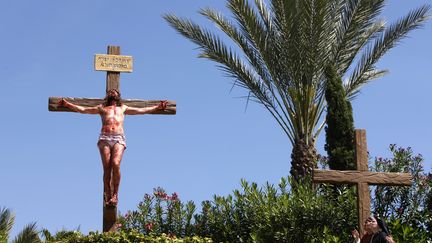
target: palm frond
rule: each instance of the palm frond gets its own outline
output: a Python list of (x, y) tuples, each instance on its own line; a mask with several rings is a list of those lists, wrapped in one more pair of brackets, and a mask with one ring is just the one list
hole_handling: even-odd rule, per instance
[(363, 48), (370, 40), (374, 36), (383, 30), (383, 22), (381, 21), (376, 22), (375, 19), (380, 14), (382, 9), (384, 6), (384, 0), (348, 0), (341, 10), (341, 16), (339, 28), (337, 30), (337, 47), (335, 55), (335, 62), (338, 68), (338, 74), (344, 74), (350, 66), (361, 48)]
[(324, 108), (320, 103), (324, 101), (323, 96), (323, 87), (322, 83), (323, 77), (323, 68), (329, 60), (333, 43), (335, 38), (333, 23), (335, 16), (332, 11), (336, 8), (333, 1), (321, 1), (300, 1), (299, 6), (300, 14), (302, 17), (300, 22), (300, 27), (303, 34), (299, 37), (300, 41), (301, 57), (303, 60), (297, 64), (301, 66), (302, 82), (296, 82), (299, 99), (298, 100), (303, 106), (296, 112), (302, 118), (298, 121), (302, 123), (300, 136), (309, 138), (313, 137), (316, 132), (315, 128)]
[[(272, 45), (275, 41), (273, 39), (275, 35), (272, 30), (267, 28), (269, 24), (265, 22), (271, 19), (262, 19), (255, 11), (252, 6), (248, 4), (248, 1), (244, 0), (230, 0), (228, 3), (228, 8), (233, 12), (235, 20), (239, 27), (234, 36), (227, 33), (226, 28), (223, 28), (225, 32), (230, 38), (239, 43), (239, 39), (243, 39), (244, 43), (239, 45), (247, 58), (256, 71), (262, 78), (270, 90), (273, 90), (274, 85), (278, 85), (278, 80), (276, 75), (276, 71), (278, 63), (276, 58), (277, 56), (276, 47)], [(269, 13), (263, 12), (264, 16)], [(217, 24), (221, 22), (214, 22)], [(210, 19), (214, 21), (216, 19)]]
[[(365, 72), (363, 76), (364, 79), (369, 81), (380, 78), (388, 73), (388, 70), (375, 70), (375, 69), (368, 72)], [(360, 87), (351, 92), (348, 96), (347, 98), (351, 101), (357, 97), (357, 95), (361, 92)], [(350, 83), (346, 83), (345, 85), (344, 83), (344, 88), (347, 92), (350, 89), (349, 84)]]
[(336, 30), (337, 16), (333, 12), (338, 8), (337, 4), (341, 1), (331, 1), (322, 0), (318, 1), (312, 1), (311, 9), (309, 11), (312, 16), (310, 20), (309, 34), (305, 38), (305, 42), (308, 43), (305, 47), (309, 57), (307, 61), (308, 69), (306, 73), (311, 81), (314, 90), (316, 90), (315, 99), (313, 102), (319, 102), (323, 94), (324, 89), (323, 74), (324, 67), (330, 62), (333, 53), (332, 49), (336, 38)]
[[(289, 99), (283, 91), (286, 87), (285, 82), (281, 82), (276, 74), (279, 73), (276, 66), (279, 65), (275, 48), (272, 44), (274, 41), (272, 40), (273, 36), (272, 32), (263, 25), (259, 18), (251, 7), (243, 1), (229, 1), (230, 9), (236, 13), (236, 18), (241, 30), (238, 30), (234, 24), (230, 22), (221, 15), (210, 9), (204, 9), (199, 12), (216, 24), (225, 34), (233, 40), (242, 51), (251, 66), (263, 82), (274, 101), (276, 106), (284, 120), (289, 121), (288, 115), (285, 109), (289, 107)], [(250, 33), (245, 38), (245, 32)], [(267, 13), (262, 10), (264, 15)]]
[(15, 220), (15, 216), (14, 215), (10, 210), (10, 209), (5, 208), (1, 208), (0, 211), (0, 239), (4, 240), (8, 241), (7, 240), (9, 237), (10, 232), (13, 226)]
[(346, 89), (346, 93), (350, 98), (357, 93), (359, 88), (370, 80), (369, 78), (377, 77), (385, 73), (381, 71), (375, 71), (375, 64), (384, 54), (398, 43), (401, 39), (407, 35), (409, 31), (413, 30), (419, 27), (431, 16), (428, 15), (430, 8), (429, 4), (423, 6), (409, 12), (406, 17), (402, 18), (397, 21), (376, 37), (373, 43), (365, 47), (366, 48), (358, 64), (350, 76)]
[(18, 233), (18, 234), (12, 242), (13, 243), (40, 243), (41, 241), (38, 235), (38, 231), (37, 228), (36, 223), (32, 223), (27, 225), (26, 225), (22, 231)]
[(42, 228), (41, 234), (45, 240), (45, 242), (49, 242), (54, 241), (55, 238), (52, 235), (48, 229), (44, 228), (43, 230)]
[(219, 13), (207, 8), (200, 11), (200, 13), (216, 24), (227, 36), (231, 38), (244, 53), (250, 65), (254, 68), (255, 72), (259, 75), (269, 90), (273, 90), (272, 77), (269, 71), (266, 66), (262, 57), (255, 46), (249, 42), (235, 26), (231, 22), (226, 19)]
[(254, 0), (255, 2), (256, 8), (257, 8), (260, 15), (261, 19), (265, 26), (267, 30), (272, 31), (273, 29), (273, 18), (272, 14), (268, 9), (268, 8), (264, 2), (263, 0)]
[(221, 40), (206, 30), (202, 29), (197, 25), (188, 20), (182, 19), (172, 15), (165, 15), (164, 18), (180, 33), (198, 45), (201, 50), (199, 57), (206, 58), (219, 63), (219, 67), (227, 76), (237, 80), (239, 86), (250, 90), (252, 95), (269, 111), (291, 140), (291, 134), (290, 127), (281, 116), (276, 104), (273, 96), (269, 95), (270, 91), (260, 76), (246, 65), (235, 52), (225, 46)]
[[(249, 4), (247, 0), (228, 0), (227, 7), (231, 10), (234, 15), (234, 18), (239, 26), (242, 36), (246, 38), (251, 45), (257, 50), (265, 50), (266, 46), (266, 34), (267, 30), (266, 27), (261, 20), (257, 15), (254, 10)], [(259, 54), (265, 54), (264, 52)]]
[(270, 8), (274, 14), (274, 27), (277, 34), (275, 38), (275, 45), (277, 48), (279, 56), (278, 57), (280, 64), (278, 71), (279, 79), (286, 82), (286, 87), (290, 87), (296, 85), (297, 81), (301, 80), (302, 76), (301, 71), (303, 66), (301, 64), (303, 59), (300, 50), (302, 51), (300, 37), (302, 33), (300, 25), (298, 24), (300, 15), (298, 7), (298, 1), (296, 0), (291, 1), (277, 0), (272, 0)]

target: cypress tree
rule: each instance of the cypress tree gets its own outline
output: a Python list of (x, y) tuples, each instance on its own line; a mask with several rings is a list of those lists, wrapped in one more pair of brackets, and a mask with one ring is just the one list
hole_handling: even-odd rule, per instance
[(347, 98), (343, 86), (342, 79), (337, 72), (334, 65), (330, 65), (325, 69), (325, 73), (327, 81), (325, 91), (325, 96), (327, 103), (327, 112), (326, 119), (327, 125), (325, 129), (326, 133), (326, 140), (325, 149), (328, 155), (328, 161), (330, 169), (337, 170), (352, 170), (356, 169), (355, 156), (354, 131), (352, 108), (350, 101)]

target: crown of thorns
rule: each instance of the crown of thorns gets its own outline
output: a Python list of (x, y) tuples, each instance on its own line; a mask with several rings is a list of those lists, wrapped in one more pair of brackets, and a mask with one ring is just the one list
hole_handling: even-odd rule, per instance
[(116, 89), (111, 89), (106, 92), (107, 94), (111, 92), (111, 91), (115, 91), (116, 92), (120, 95), (120, 91)]

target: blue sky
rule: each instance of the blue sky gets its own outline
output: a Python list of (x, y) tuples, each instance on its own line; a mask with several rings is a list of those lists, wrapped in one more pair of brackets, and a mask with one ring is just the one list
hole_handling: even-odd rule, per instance
[[(208, 26), (208, 22), (196, 11), (208, 6), (225, 12), (225, 1), (200, 0), (164, 1), (120, 1), (105, 0), (47, 1), (16, 0), (2, 2), (0, 12), (1, 43), (3, 56), (0, 67), (2, 90), (0, 101), (3, 105), (1, 124), (3, 136), (0, 145), (1, 150), (0, 205), (12, 209), (17, 216), (13, 235), (27, 223), (36, 221), (38, 225), (51, 231), (80, 228), (83, 232), (102, 230), (102, 168), (96, 144), (100, 126), (100, 117), (93, 115), (47, 112), (48, 96), (81, 97), (104, 97), (106, 73), (93, 71), (93, 54), (106, 53), (106, 45), (120, 45), (123, 54), (134, 56), (134, 73), (121, 74), (121, 89), (123, 98), (158, 99), (177, 100), (177, 116), (130, 116), (126, 118), (126, 134), (128, 147), (123, 158), (119, 208), (121, 212), (136, 208), (143, 195), (159, 185), (170, 193), (177, 192), (183, 201), (192, 200), (198, 204), (215, 194), (226, 195), (239, 186), (240, 178), (263, 184), (267, 181), (275, 183), (289, 174), (291, 146), (288, 139), (268, 112), (257, 103), (250, 103), (245, 112), (246, 100), (238, 98), (247, 94), (245, 90), (237, 88), (230, 92), (232, 81), (224, 76), (211, 61), (196, 58), (198, 52), (193, 44), (175, 32), (161, 17), (164, 13), (174, 13)], [(392, 142), (404, 147), (411, 146), (415, 152), (423, 154), (428, 171), (431, 167), (432, 151), (429, 140), (432, 136), (430, 104), (431, 83), (432, 25), (429, 21), (424, 28), (413, 32), (379, 62), (378, 67), (390, 69), (389, 74), (365, 86), (353, 104), (356, 127), (366, 129), (370, 156), (390, 157), (388, 147)], [(383, 18), (390, 21), (406, 14), (408, 10), (431, 1), (425, 0), (398, 1), (390, 0), (383, 14)], [(317, 145), (318, 150), (323, 153), (324, 137), (322, 133)]]

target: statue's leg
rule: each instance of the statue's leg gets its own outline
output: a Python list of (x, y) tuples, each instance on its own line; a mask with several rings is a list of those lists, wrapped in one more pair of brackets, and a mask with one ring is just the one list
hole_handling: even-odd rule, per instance
[(112, 196), (112, 192), (110, 184), (111, 180), (112, 166), (110, 161), (111, 155), (111, 151), (109, 145), (102, 141), (98, 142), (98, 147), (100, 152), (104, 173), (103, 173), (104, 193), (104, 197), (105, 203), (108, 203)]
[(120, 171), (120, 166), (125, 147), (121, 144), (118, 143), (113, 146), (111, 153), (112, 153), (111, 157), (111, 161), (113, 178), (113, 187), (114, 185), (113, 191), (113, 195), (111, 199), (110, 203), (117, 204), (118, 200), (118, 193), (121, 176)]

